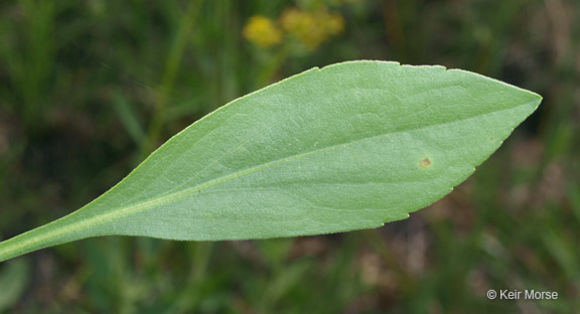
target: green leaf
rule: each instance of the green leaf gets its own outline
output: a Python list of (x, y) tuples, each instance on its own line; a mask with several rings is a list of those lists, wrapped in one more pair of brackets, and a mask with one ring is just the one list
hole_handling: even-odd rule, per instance
[(175, 136), (150, 156), (127, 177), (103, 195), (74, 213), (34, 230), (0, 243), (0, 261), (42, 248), (89, 237), (109, 235), (128, 235), (184, 240), (252, 239), (329, 233), (381, 226), (385, 222), (407, 218), (409, 212), (422, 208), (439, 199), (468, 177), (480, 163), (496, 150), (515, 127), (536, 109), (542, 99), (539, 95), (480, 75), (461, 70), (448, 70), (440, 66), (409, 66), (391, 62), (353, 61), (312, 69), (235, 100), (198, 121)]

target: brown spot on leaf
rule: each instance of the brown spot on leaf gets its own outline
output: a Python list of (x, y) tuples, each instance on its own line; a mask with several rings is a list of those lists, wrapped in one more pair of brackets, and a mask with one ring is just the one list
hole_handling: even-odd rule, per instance
[(419, 166), (423, 168), (430, 166), (431, 162), (429, 158), (425, 158), (423, 159), (419, 162)]

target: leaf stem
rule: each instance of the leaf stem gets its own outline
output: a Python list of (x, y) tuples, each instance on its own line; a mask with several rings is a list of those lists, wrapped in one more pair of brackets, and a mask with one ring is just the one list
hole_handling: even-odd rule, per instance
[(92, 236), (87, 234), (82, 235), (78, 232), (80, 228), (74, 227), (71, 219), (72, 213), (50, 223), (41, 226), (27, 232), (23, 233), (4, 241), (0, 242), (0, 262), (2, 262), (37, 250), (71, 241), (78, 240)]

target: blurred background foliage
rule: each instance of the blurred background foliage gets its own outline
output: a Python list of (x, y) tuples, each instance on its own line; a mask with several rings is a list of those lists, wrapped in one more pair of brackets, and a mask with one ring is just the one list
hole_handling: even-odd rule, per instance
[[(0, 5), (0, 238), (4, 239), (68, 213), (91, 200), (116, 183), (156, 147), (184, 127), (232, 99), (305, 69), (351, 59), (393, 60), (413, 64), (439, 64), (467, 69), (536, 91), (545, 97), (542, 105), (471, 178), (444, 199), (402, 221), (374, 230), (289, 239), (206, 243), (164, 241), (140, 238), (103, 238), (86, 240), (41, 251), (0, 265), (0, 312), (14, 313), (487, 313), (491, 311), (533, 313), (572, 313), (580, 308), (580, 2), (573, 0), (311, 0), (279, 1), (263, 0), (211, 1), (1, 0)], [(559, 292), (558, 301), (488, 301), (484, 294), (491, 289), (539, 289)]]

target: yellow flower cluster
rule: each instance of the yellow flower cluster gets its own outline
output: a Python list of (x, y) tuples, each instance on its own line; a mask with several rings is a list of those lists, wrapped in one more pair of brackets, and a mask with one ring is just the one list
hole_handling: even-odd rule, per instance
[[(305, 11), (295, 8), (289, 8), (284, 11), (279, 19), (279, 24), (284, 31), (297, 40), (309, 49), (313, 50), (330, 37), (338, 34), (344, 30), (344, 21), (342, 16), (337, 13), (331, 13), (326, 10), (320, 10), (312, 12)], [(250, 18), (244, 28), (243, 33), (245, 38), (263, 48), (269, 47), (282, 41), (282, 32), (275, 22), (263, 16), (257, 15)]]
[(251, 41), (264, 48), (280, 43), (282, 38), (282, 33), (274, 23), (273, 21), (265, 17), (261, 16), (252, 16), (249, 20), (243, 30), (243, 34), (245, 38)]
[(344, 21), (341, 15), (336, 13), (330, 13), (325, 10), (321, 10), (313, 12), (302, 11), (295, 8), (292, 8), (285, 10), (280, 19), (282, 27), (290, 34), (294, 36), (302, 43), (310, 49), (315, 49), (323, 42), (331, 36), (336, 35), (344, 29)]

